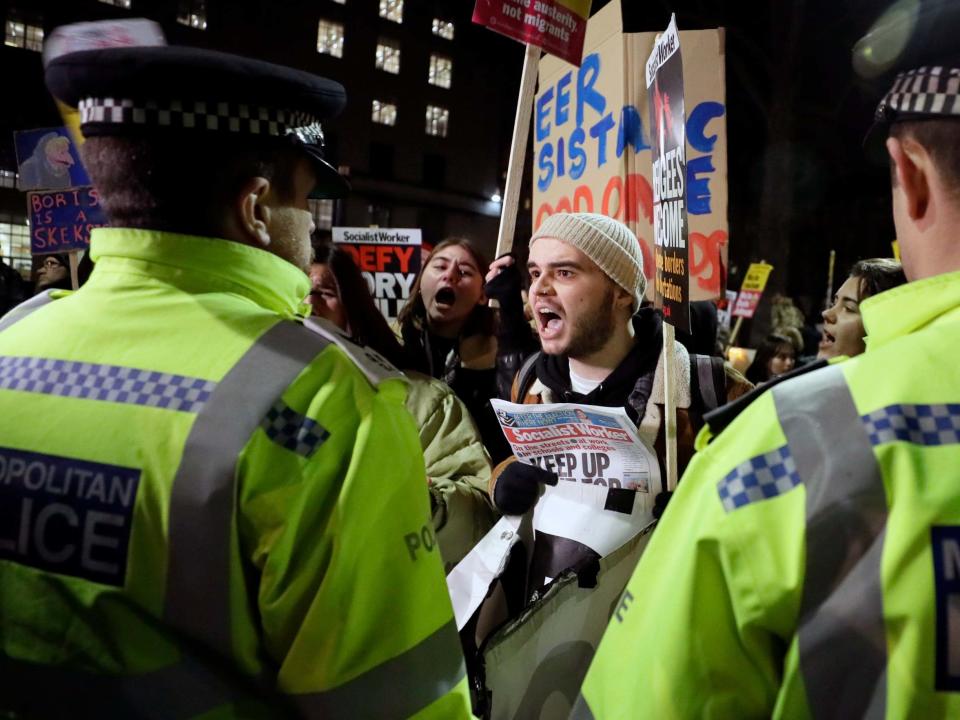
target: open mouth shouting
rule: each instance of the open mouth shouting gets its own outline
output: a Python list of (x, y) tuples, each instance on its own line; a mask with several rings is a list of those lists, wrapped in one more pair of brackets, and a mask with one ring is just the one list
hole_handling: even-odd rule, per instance
[(827, 332), (826, 328), (824, 327), (819, 345), (819, 349), (821, 352), (830, 350), (833, 347), (836, 340), (835, 336)]
[(437, 291), (434, 297), (434, 304), (437, 308), (442, 310), (451, 308), (456, 302), (456, 293), (452, 287), (440, 287)]
[(555, 339), (562, 333), (564, 325), (564, 319), (559, 309), (549, 305), (542, 304), (537, 306), (535, 314), (537, 321), (537, 326), (539, 334), (543, 340), (550, 340)]

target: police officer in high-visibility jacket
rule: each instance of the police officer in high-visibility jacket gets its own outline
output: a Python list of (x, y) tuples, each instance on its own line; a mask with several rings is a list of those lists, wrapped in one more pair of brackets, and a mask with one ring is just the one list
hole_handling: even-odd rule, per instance
[(468, 717), (469, 700), (462, 658), (431, 522), (418, 434), (404, 407), (403, 377), (376, 355), (343, 341), (325, 325), (303, 325), (312, 224), (308, 195), (342, 196), (346, 184), (324, 159), (320, 121), (335, 115), (346, 101), (342, 86), (320, 77), (239, 57), (175, 47), (93, 50), (64, 55), (47, 66), (46, 81), (54, 96), (81, 112), (84, 162), (114, 227), (94, 231), (90, 250), (97, 265), (87, 285), (69, 296), (41, 295), (0, 321), (0, 714), (28, 717)]
[(783, 382), (760, 396), (694, 458), (621, 600), (592, 663), (573, 714), (576, 718), (960, 718), (960, 362), (960, 24), (954, 0), (931, 11), (916, 3), (898, 3), (899, 21), (889, 20), (864, 41), (858, 61), (889, 60), (910, 41), (893, 69), (901, 71), (878, 108), (876, 129), (891, 165), (894, 218), (908, 284), (865, 300), (861, 307), (868, 336), (866, 353)]

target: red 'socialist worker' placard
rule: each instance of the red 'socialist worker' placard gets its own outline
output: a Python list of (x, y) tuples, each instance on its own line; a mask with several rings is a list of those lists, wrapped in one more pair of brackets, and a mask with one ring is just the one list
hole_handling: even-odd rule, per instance
[(587, 20), (590, 12), (591, 0), (477, 0), (472, 20), (510, 38), (542, 48), (546, 52), (577, 66), (581, 64)]

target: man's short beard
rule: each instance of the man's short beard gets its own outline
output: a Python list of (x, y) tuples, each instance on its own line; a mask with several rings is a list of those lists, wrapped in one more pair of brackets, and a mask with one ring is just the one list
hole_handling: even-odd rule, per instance
[(611, 338), (615, 325), (614, 309), (615, 291), (612, 286), (607, 286), (602, 301), (590, 312), (580, 317), (572, 328), (570, 340), (563, 352), (568, 358), (581, 359), (589, 356), (601, 350)]

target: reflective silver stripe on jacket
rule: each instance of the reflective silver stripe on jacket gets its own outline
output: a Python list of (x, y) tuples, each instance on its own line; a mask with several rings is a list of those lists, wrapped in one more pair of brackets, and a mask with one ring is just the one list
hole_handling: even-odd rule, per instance
[(880, 468), (840, 367), (832, 366), (774, 387), (772, 391), (779, 420), (806, 491), (806, 560), (798, 633), (800, 667), (812, 717), (884, 717), (886, 710), (887, 639), (884, 626), (881, 563), (888, 509)]
[[(338, 687), (328, 691), (292, 696), (295, 703), (306, 716), (322, 718), (391, 718), (410, 717), (452, 691), (465, 676), (465, 666), (455, 622), (451, 621), (414, 647)], [(444, 674), (438, 674), (438, 669), (447, 669)]]
[(37, 310), (49, 304), (55, 300), (50, 296), (54, 291), (53, 289), (42, 292), (10, 309), (0, 320), (0, 332), (30, 315)]
[(321, 337), (292, 322), (281, 321), (265, 332), (218, 384), (194, 422), (173, 482), (169, 515), (168, 564), (164, 617), (168, 624), (214, 649), (227, 658), (232, 657), (232, 631), (230, 597), (231, 540), (235, 534), (233, 523), (236, 496), (235, 467), (241, 451), (276, 401), (299, 374), (329, 343)]

